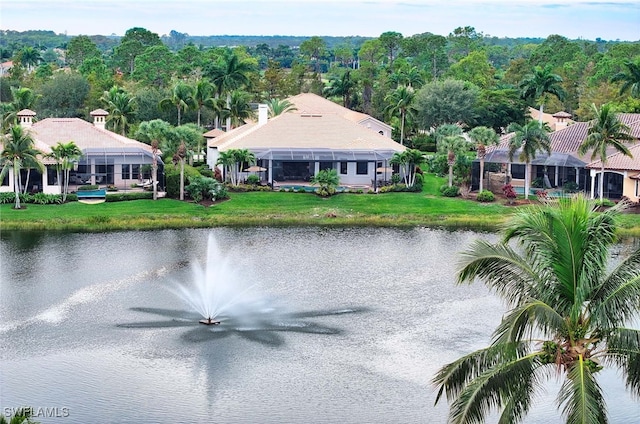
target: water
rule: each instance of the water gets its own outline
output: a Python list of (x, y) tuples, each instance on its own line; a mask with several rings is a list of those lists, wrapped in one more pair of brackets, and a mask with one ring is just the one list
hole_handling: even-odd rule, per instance
[[(456, 253), (478, 236), (494, 241), (496, 236), (462, 231), (367, 229), (219, 229), (91, 234), (23, 235), (3, 232), (0, 244), (1, 287), (0, 318), (0, 408), (30, 405), (60, 417), (37, 417), (42, 423), (197, 422), (230, 423), (446, 423), (447, 403), (433, 407), (435, 391), (430, 381), (438, 368), (463, 354), (487, 345), (504, 308), (481, 284), (455, 286)], [(612, 423), (633, 423), (640, 414), (640, 407), (625, 391), (614, 370), (603, 375), (602, 385), (606, 394)], [(556, 390), (543, 395), (525, 423), (561, 423), (554, 404)], [(212, 287), (202, 286), (203, 293), (224, 293), (218, 305), (204, 305), (199, 313), (190, 297), (212, 275), (227, 276)], [(221, 325), (203, 326), (196, 321), (209, 314), (220, 318)], [(244, 293), (239, 303), (232, 301), (237, 293)], [(210, 247), (212, 233), (219, 249)]]

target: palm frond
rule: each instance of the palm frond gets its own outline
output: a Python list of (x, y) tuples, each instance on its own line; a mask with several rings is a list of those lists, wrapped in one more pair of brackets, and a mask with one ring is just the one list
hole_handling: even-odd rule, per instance
[(614, 328), (623, 324), (629, 319), (639, 314), (638, 305), (640, 305), (640, 249), (637, 249), (614, 269), (604, 281), (592, 298), (593, 309), (592, 314), (592, 319), (600, 328)]
[(491, 346), (487, 348), (478, 350), (462, 357), (451, 363), (446, 365), (440, 369), (432, 381), (435, 384), (440, 387), (434, 404), (438, 403), (443, 393), (446, 393), (447, 398), (450, 402), (456, 399), (467, 384), (480, 375), (487, 369), (489, 369), (500, 363), (507, 362), (522, 355), (526, 352), (524, 343), (520, 345), (512, 344), (505, 344)]
[(542, 365), (537, 357), (540, 353), (535, 353), (524, 356), (519, 356), (502, 361), (486, 371), (465, 386), (451, 406), (449, 417), (451, 423), (484, 423), (487, 415), (493, 410), (503, 410), (502, 422), (517, 422), (528, 412), (533, 395), (540, 383), (536, 370)]
[(606, 405), (604, 401), (602, 391), (589, 368), (583, 357), (581, 355), (578, 361), (572, 366), (567, 375), (567, 377), (560, 390), (558, 397), (558, 404), (563, 405), (563, 413), (566, 417), (568, 423), (607, 423), (606, 410)]
[(618, 328), (607, 339), (607, 351), (603, 359), (604, 361), (613, 362), (622, 372), (625, 377), (626, 386), (635, 396), (640, 397), (640, 330), (625, 328)]
[(494, 333), (494, 340), (493, 344), (500, 344), (523, 341), (523, 337), (529, 337), (537, 330), (541, 331), (545, 334), (568, 334), (567, 324), (564, 318), (551, 306), (539, 300), (532, 300), (510, 311), (504, 318)]
[(536, 270), (531, 268), (531, 264), (507, 245), (503, 244), (494, 245), (482, 240), (476, 240), (469, 249), (461, 253), (461, 258), (459, 264), (461, 268), (457, 276), (458, 285), (464, 282), (472, 282), (477, 277), (511, 304), (516, 305), (520, 303), (529, 296), (531, 285), (538, 277)]

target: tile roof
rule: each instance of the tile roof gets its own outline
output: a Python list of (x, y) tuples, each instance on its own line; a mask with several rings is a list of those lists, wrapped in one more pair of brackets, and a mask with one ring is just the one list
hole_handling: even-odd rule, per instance
[(217, 147), (222, 151), (232, 148), (245, 149), (262, 149), (266, 148), (281, 149), (309, 148), (343, 150), (375, 150), (382, 149), (387, 150), (402, 151), (406, 148), (393, 140), (337, 114), (329, 113), (284, 113), (273, 118), (262, 124), (255, 123), (247, 124), (226, 133), (212, 140), (207, 144), (211, 147)]
[(226, 132), (222, 130), (217, 128), (215, 128), (205, 133), (202, 135), (206, 138), (214, 138), (219, 136), (225, 133)]
[(389, 125), (370, 116), (364, 113), (351, 110), (321, 96), (311, 93), (302, 93), (295, 96), (290, 97), (286, 99), (296, 107), (295, 113), (310, 114), (318, 113), (323, 114), (337, 114), (353, 122), (360, 123), (367, 120), (376, 120), (379, 124), (392, 129)]
[[(629, 148), (632, 157), (627, 156), (619, 152), (607, 156), (605, 163), (605, 169), (613, 170), (617, 170), (640, 171), (640, 144), (637, 144)], [(597, 160), (590, 163), (585, 168), (594, 169), (602, 169), (602, 164), (601, 160)]]
[(128, 151), (140, 149), (151, 153), (151, 146), (141, 142), (125, 137), (102, 128), (99, 128), (90, 123), (79, 118), (47, 118), (35, 123), (28, 129), (36, 141), (50, 146), (54, 146), (60, 142), (67, 142), (72, 141), (82, 150), (86, 150), (109, 149), (121, 151), (125, 149)]

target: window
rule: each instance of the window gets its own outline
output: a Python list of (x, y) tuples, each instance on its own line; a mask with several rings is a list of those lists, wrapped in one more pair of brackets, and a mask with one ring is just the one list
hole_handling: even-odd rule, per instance
[(324, 170), (332, 170), (333, 168), (333, 163), (331, 162), (320, 162), (319, 166), (319, 170), (321, 171)]
[(368, 174), (368, 162), (361, 161), (357, 161), (359, 162), (356, 162), (356, 174), (359, 175), (364, 175)]
[(124, 180), (130, 179), (131, 178), (130, 171), (130, 164), (122, 164), (122, 173), (121, 178)]
[(141, 175), (140, 174), (140, 165), (138, 164), (132, 164), (131, 167), (132, 171), (131, 176), (132, 179), (142, 179)]
[(511, 169), (512, 178), (517, 179), (524, 179), (525, 177), (525, 165), (521, 164), (512, 164)]
[(636, 180), (635, 183), (635, 195), (636, 197), (640, 197), (640, 180)]
[(345, 175), (348, 173), (348, 162), (340, 162), (340, 174)]

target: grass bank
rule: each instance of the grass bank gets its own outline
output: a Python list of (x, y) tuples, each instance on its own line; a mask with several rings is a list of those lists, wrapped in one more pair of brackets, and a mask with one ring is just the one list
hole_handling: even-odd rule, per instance
[[(444, 198), (422, 193), (390, 193), (382, 195), (368, 195), (342, 194), (326, 199), (311, 194), (295, 193), (248, 192), (231, 194), (231, 199), (208, 207), (171, 199), (126, 201), (91, 205), (76, 202), (59, 205), (41, 205), (29, 204), (24, 210), (14, 210), (11, 205), (0, 205), (0, 230), (40, 230), (85, 231), (134, 230), (177, 228), (195, 228), (229, 226), (348, 226), (407, 227), (420, 226), (450, 228), (459, 228), (494, 231), (517, 209), (496, 202), (487, 204), (456, 198)], [(640, 237), (640, 215), (625, 214), (620, 217), (621, 233), (626, 236)]]
[[(500, 199), (490, 204), (458, 198), (446, 198), (435, 194), (442, 181), (430, 175), (423, 193), (388, 193), (375, 195), (345, 193), (326, 198), (307, 193), (255, 192), (231, 193), (229, 200), (206, 207), (201, 205), (171, 199), (107, 202), (98, 204), (68, 203), (61, 205), (46, 205), (28, 204), (24, 210), (14, 210), (10, 204), (0, 205), (0, 230), (69, 231), (95, 232), (99, 231), (248, 226), (328, 226), (413, 227), (417, 226), (494, 231), (517, 209), (530, 206), (507, 207)], [(622, 236), (640, 237), (640, 214), (625, 214), (620, 217), (621, 231)], [(532, 200), (532, 206), (538, 203)]]

